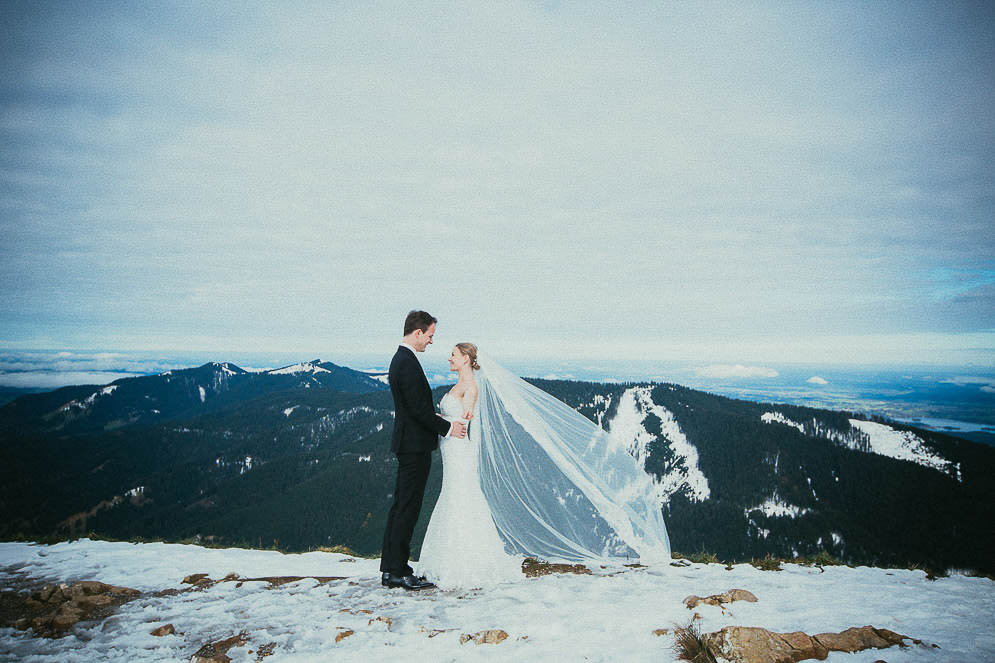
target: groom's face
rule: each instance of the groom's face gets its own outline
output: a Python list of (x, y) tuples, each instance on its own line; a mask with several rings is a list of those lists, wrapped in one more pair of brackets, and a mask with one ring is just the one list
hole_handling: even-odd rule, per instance
[(418, 352), (422, 352), (426, 349), (428, 345), (432, 344), (436, 326), (433, 322), (424, 332), (418, 331), (416, 333), (413, 345)]

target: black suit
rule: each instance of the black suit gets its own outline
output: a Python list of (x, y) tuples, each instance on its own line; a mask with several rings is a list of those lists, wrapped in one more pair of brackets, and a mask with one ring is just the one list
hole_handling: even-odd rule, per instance
[(438, 437), (448, 435), (451, 423), (435, 413), (431, 389), (419, 362), (413, 352), (405, 346), (399, 346), (391, 362), (388, 377), (395, 408), (395, 417), (392, 441), (392, 448), (398, 459), (398, 471), (394, 494), (394, 501), (389, 513), (384, 535), (380, 570), (401, 576), (410, 575), (413, 571), (408, 563), (411, 537), (419, 516), (431, 463), (431, 452), (438, 447)]

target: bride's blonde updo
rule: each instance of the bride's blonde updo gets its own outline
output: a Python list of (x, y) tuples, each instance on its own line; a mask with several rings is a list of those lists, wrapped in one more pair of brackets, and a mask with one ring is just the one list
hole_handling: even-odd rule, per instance
[(469, 357), (470, 365), (473, 370), (479, 370), (480, 366), (477, 362), (477, 358), (478, 350), (475, 344), (463, 342), (465, 343), (459, 343), (455, 346), (462, 354)]

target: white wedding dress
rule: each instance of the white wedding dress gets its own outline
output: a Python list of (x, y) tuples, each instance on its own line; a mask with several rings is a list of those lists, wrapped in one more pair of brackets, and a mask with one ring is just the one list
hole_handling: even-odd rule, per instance
[[(468, 437), (464, 439), (445, 437), (439, 441), (443, 465), (442, 488), (429, 522), (416, 570), (442, 589), (468, 589), (490, 586), (523, 578), (521, 566), (524, 557), (509, 555), (496, 527), (488, 504), (481, 489), (479, 469), (480, 446), (479, 423), (479, 406), (475, 406)], [(459, 399), (449, 391), (440, 401), (441, 416), (451, 421), (461, 420), (465, 410)]]

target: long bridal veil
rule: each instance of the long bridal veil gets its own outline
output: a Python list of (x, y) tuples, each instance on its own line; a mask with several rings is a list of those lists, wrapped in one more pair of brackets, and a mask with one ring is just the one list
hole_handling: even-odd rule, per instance
[(604, 430), (566, 404), (504, 369), (488, 356), (478, 355), (479, 427), (470, 434), (480, 443), (479, 467), (481, 486), (496, 525), (509, 553), (570, 562), (638, 557), (645, 562), (670, 560), (670, 546), (657, 494), (651, 479), (622, 445), (612, 439)]

